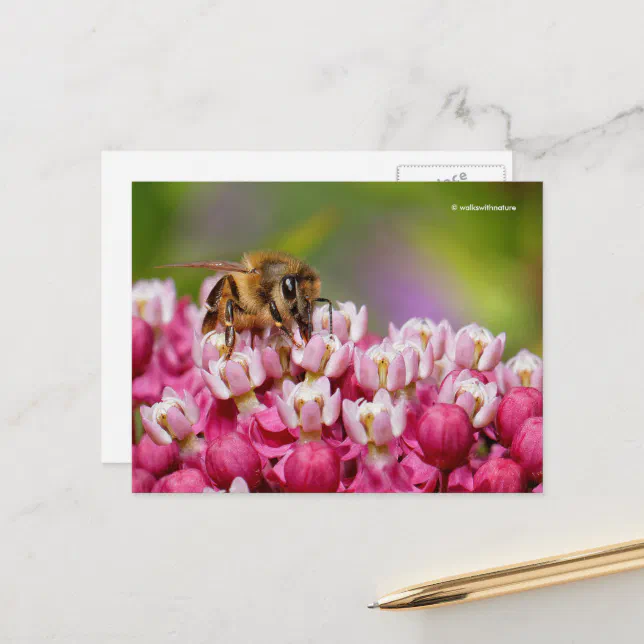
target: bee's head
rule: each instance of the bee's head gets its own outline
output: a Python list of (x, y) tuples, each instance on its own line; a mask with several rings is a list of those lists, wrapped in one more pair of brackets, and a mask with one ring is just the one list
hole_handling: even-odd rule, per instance
[(317, 275), (287, 274), (280, 279), (280, 293), (289, 312), (297, 324), (301, 335), (305, 342), (308, 342), (312, 333), (312, 304), (319, 295), (320, 289), (320, 280)]

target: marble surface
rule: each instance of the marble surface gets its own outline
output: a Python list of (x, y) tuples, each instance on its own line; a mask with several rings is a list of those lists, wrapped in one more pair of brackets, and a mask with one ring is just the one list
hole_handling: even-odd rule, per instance
[[(327, 2), (323, 3), (206, 1), (6, 3), (0, 47), (5, 61), (0, 115), (4, 244), (0, 259), (4, 281), (2, 409), (0, 642), (298, 642), (475, 641), (480, 642), (627, 641), (644, 628), (644, 571), (473, 605), (412, 613), (380, 614), (364, 608), (377, 594), (430, 577), (644, 536), (644, 429), (641, 412), (642, 331), (644, 320), (644, 85), (641, 70), (642, 3), (615, 1), (602, 11), (585, 2)], [(546, 494), (539, 499), (432, 498), (430, 504), (414, 498), (134, 498), (128, 468), (100, 465), (100, 151), (110, 149), (359, 149), (512, 149), (515, 180), (545, 181)]]

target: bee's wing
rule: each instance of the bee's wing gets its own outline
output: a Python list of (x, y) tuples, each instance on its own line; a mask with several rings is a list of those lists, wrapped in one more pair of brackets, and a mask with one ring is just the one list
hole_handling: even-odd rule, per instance
[(219, 261), (199, 261), (201, 262), (183, 263), (173, 264), (160, 266), (155, 268), (168, 268), (183, 267), (204, 268), (216, 271), (233, 272), (239, 272), (246, 273), (250, 272), (248, 268), (242, 264), (237, 262)]

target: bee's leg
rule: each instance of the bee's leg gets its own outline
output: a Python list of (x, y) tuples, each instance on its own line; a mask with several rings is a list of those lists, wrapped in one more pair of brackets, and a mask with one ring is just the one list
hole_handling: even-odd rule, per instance
[(277, 326), (281, 333), (285, 335), (297, 348), (301, 348), (303, 346), (294, 337), (292, 332), (288, 328), (283, 325), (283, 320), (280, 314), (274, 301), (271, 300), (269, 304), (270, 313), (273, 318), (275, 325)]
[(308, 333), (308, 337), (307, 342), (312, 336), (313, 332), (312, 307), (310, 299), (307, 299), (307, 321)]
[(329, 306), (329, 332), (331, 336), (333, 333), (333, 321), (332, 323), (333, 307), (331, 301), (325, 298), (317, 298), (313, 301), (318, 302), (324, 302), (328, 304)]
[(230, 357), (234, 349), (236, 334), (234, 326), (234, 313), (235, 303), (231, 298), (226, 301), (225, 312), (225, 342), (227, 349), (226, 356), (226, 360), (230, 359)]
[(202, 334), (204, 335), (216, 329), (219, 312), (219, 304), (222, 296), (223, 288), (227, 280), (226, 276), (217, 282), (206, 299), (205, 306), (207, 311), (202, 324)]

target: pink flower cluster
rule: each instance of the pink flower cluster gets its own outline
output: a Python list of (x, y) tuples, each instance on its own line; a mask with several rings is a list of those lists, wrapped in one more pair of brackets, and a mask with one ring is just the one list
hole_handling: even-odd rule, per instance
[[(388, 337), (381, 338), (367, 332), (367, 309), (347, 301), (333, 311), (333, 335), (329, 335), (329, 311), (315, 310), (313, 338), (303, 347), (292, 346), (276, 329), (238, 334), (233, 354), (226, 360), (223, 328), (202, 336), (199, 330), (204, 313), (186, 297), (178, 300), (172, 280), (138, 282), (133, 288), (132, 346), (133, 462), (133, 492), (413, 492), (542, 492), (542, 359), (524, 349), (504, 364), (505, 333), (496, 336), (474, 322), (454, 332), (448, 321), (437, 323), (425, 318), (411, 318), (399, 329), (390, 324)], [(144, 432), (137, 442), (136, 438), (137, 413)], [(210, 277), (201, 296), (214, 285)]]

